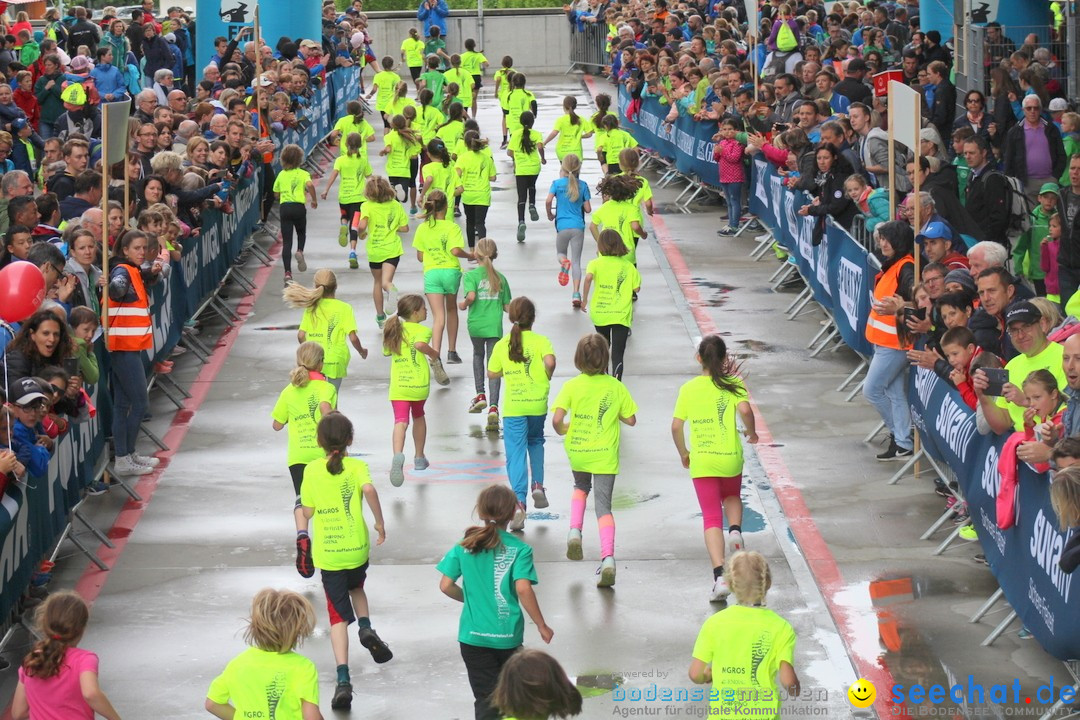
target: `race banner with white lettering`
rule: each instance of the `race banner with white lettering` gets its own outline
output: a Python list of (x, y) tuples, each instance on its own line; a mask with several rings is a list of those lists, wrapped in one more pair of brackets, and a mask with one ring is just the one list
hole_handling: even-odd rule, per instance
[(682, 113), (670, 123), (667, 118), (672, 106), (661, 103), (658, 98), (643, 96), (637, 113), (631, 118), (627, 114), (632, 99), (625, 87), (620, 87), (617, 102), (617, 109), (621, 126), (633, 135), (640, 145), (672, 160), (679, 171), (685, 174), (693, 173), (701, 182), (715, 187), (719, 186), (718, 166), (713, 157), (713, 141), (714, 125), (698, 122)]

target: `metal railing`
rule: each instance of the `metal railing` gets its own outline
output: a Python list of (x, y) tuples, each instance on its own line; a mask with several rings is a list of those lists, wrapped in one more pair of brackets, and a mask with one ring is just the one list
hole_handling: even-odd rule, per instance
[(571, 41), (570, 64), (567, 73), (580, 69), (590, 72), (598, 73), (610, 63), (610, 57), (607, 51), (607, 40), (606, 25), (599, 23), (583, 23), (583, 30), (578, 30), (576, 23), (570, 23)]

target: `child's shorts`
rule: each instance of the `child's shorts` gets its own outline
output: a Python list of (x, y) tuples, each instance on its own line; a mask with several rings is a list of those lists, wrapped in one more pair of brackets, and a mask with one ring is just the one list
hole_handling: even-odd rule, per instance
[(455, 295), (459, 292), (460, 283), (462, 275), (462, 271), (449, 268), (431, 269), (424, 273), (424, 292), (436, 294)]
[(301, 491), (301, 487), (306, 464), (300, 463), (289, 465), (289, 471), (296, 496), (299, 498)]
[(390, 122), (390, 118), (385, 111), (379, 111), (385, 128), (391, 128)]
[(416, 400), (412, 401), (404, 400), (391, 400), (394, 416), (395, 424), (409, 424), (410, 414), (413, 420), (424, 417), (424, 407), (427, 400)]
[(474, 92), (478, 91), (482, 86), (482, 75), (472, 75)]
[(414, 67), (410, 66), (409, 69), (412, 79), (415, 81), (419, 80), (423, 67)]
[(400, 187), (404, 190), (416, 190), (416, 184), (415, 177), (392, 176), (388, 178), (389, 182), (392, 187)]
[(380, 270), (385, 265), (390, 265), (397, 267), (399, 264), (401, 256), (397, 256), (378, 262), (369, 262), (369, 269), (374, 270)]
[(364, 588), (369, 563), (365, 562), (361, 567), (344, 570), (321, 570), (321, 578), (327, 602), (328, 612), (331, 626), (342, 622), (350, 624), (356, 620), (350, 595), (351, 590)]

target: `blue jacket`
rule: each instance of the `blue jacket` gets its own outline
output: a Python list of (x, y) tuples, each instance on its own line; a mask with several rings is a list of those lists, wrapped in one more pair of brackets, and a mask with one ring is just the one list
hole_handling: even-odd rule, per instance
[(447, 34), (447, 27), (445, 19), (449, 14), (449, 9), (445, 0), (437, 0), (437, 5), (433, 8), (427, 8), (427, 0), (423, 0), (417, 12), (417, 19), (423, 21), (423, 35), (425, 38), (429, 36), (429, 31), (432, 26), (440, 27), (441, 35), (444, 39)]
[(12, 434), (14, 442), (14, 448), (17, 458), (26, 468), (30, 475), (42, 477), (47, 475), (50, 457), (50, 453), (45, 447), (37, 445), (37, 434), (34, 429), (26, 427), (21, 421), (15, 420), (12, 426)]
[(179, 82), (183, 79), (184, 73), (184, 58), (181, 50), (176, 43), (168, 43), (168, 46), (173, 58), (173, 64), (172, 68), (175, 79)]
[(118, 68), (111, 64), (99, 63), (90, 72), (102, 101), (108, 101), (106, 96), (113, 95), (113, 101), (119, 101), (127, 99), (127, 83), (124, 73)]

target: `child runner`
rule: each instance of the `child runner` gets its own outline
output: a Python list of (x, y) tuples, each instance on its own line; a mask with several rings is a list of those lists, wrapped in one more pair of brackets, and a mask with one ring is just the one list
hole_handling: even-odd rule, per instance
[(408, 36), (401, 44), (401, 59), (408, 68), (417, 91), (420, 89), (419, 79), (424, 65), (424, 53), (425, 45), (417, 28), (413, 27), (408, 29)]
[[(416, 127), (420, 132), (423, 143), (427, 146), (434, 139), (439, 128), (445, 120), (444, 114), (434, 104), (434, 94), (429, 88), (423, 88), (418, 94), (417, 118)], [(425, 164), (431, 161), (430, 156), (425, 159)]]
[(437, 109), (441, 106), (443, 98), (443, 89), (446, 82), (445, 77), (439, 69), (440, 61), (437, 56), (428, 56), (426, 62), (427, 70), (420, 77), (422, 87), (431, 91), (432, 95), (431, 105)]
[(436, 135), (445, 143), (448, 148), (456, 147), (458, 143), (464, 135), (464, 107), (462, 103), (458, 102), (454, 102), (449, 105), (444, 122), (439, 125), (436, 130)]
[(402, 207), (396, 200), (394, 190), (383, 176), (373, 175), (365, 184), (365, 200), (355, 221), (359, 237), (366, 237), (365, 245), (369, 267), (373, 278), (373, 298), (376, 311), (376, 322), (381, 330), (386, 319), (384, 301), (389, 299), (390, 293), (396, 289), (392, 281), (403, 251), (403, 246), (400, 234), (409, 230), (408, 219)]
[(606, 175), (608, 171), (605, 153), (601, 150), (604, 143), (604, 137), (607, 131), (602, 124), (604, 117), (616, 114), (610, 110), (612, 101), (611, 96), (605, 93), (600, 93), (593, 99), (598, 110), (590, 119), (585, 131), (594, 133), (594, 145), (600, 165), (602, 174)]
[(531, 221), (535, 222), (540, 218), (535, 205), (536, 197), (536, 184), (541, 165), (546, 164), (546, 160), (541, 133), (533, 128), (535, 117), (531, 111), (521, 112), (517, 122), (519, 126), (513, 133), (506, 153), (513, 159), (517, 191), (517, 206), (518, 220), (517, 239), (519, 243), (524, 242), (526, 230), (525, 217), (527, 203)]
[(504, 378), (507, 390), (503, 405), (504, 444), (508, 478), (518, 500), (518, 508), (510, 525), (512, 531), (523, 530), (527, 512), (526, 495), (530, 488), (529, 471), (531, 466), (533, 503), (538, 510), (549, 506), (544, 487), (544, 427), (547, 414), (551, 379), (557, 362), (549, 338), (531, 331), (536, 317), (536, 308), (532, 301), (523, 296), (514, 299), (509, 306), (509, 319), (513, 324), (509, 336), (501, 338), (495, 345), (488, 364), (489, 378)]
[(337, 121), (329, 139), (330, 142), (338, 142), (340, 154), (347, 152), (347, 141), (348, 135), (354, 132), (359, 134), (362, 140), (361, 153), (367, 160), (367, 143), (374, 141), (374, 130), (365, 118), (364, 103), (359, 100), (348, 101), (346, 108), (346, 115)]
[(572, 306), (576, 309), (582, 306), (580, 287), (582, 273), (581, 262), (585, 228), (585, 214), (591, 212), (591, 195), (587, 184), (580, 181), (578, 177), (581, 167), (581, 159), (577, 154), (569, 153), (562, 158), (559, 179), (553, 181), (546, 200), (547, 219), (554, 221), (557, 233), (556, 242), (559, 264), (558, 283), (562, 286), (567, 286), (572, 274), (573, 284)]
[(404, 81), (400, 81), (394, 87), (391, 99), (386, 109), (386, 113), (392, 120), (395, 115), (404, 115), (408, 121), (407, 108), (411, 107), (415, 109), (415, 103), (412, 99), (408, 97), (408, 84)]
[(742, 205), (742, 192), (746, 177), (743, 159), (746, 146), (735, 138), (742, 128), (738, 119), (730, 118), (722, 121), (719, 132), (720, 141), (714, 145), (713, 158), (718, 164), (719, 172), (719, 181), (723, 190), (728, 210), (728, 225), (718, 232), (722, 235), (734, 235), (738, 230)]
[(473, 345), (473, 371), (477, 394), (470, 403), (469, 413), (479, 413), (488, 407), (487, 432), (499, 432), (499, 413), (500, 377), (490, 377), (490, 407), (485, 392), (486, 369), (496, 343), (503, 334), (502, 317), (511, 300), (511, 291), (505, 276), (495, 270), (493, 264), (498, 255), (495, 241), (489, 238), (481, 238), (477, 243), (474, 255), (479, 265), (464, 275), (464, 297), (459, 306), (461, 310), (468, 310), (467, 328)]
[(577, 100), (574, 96), (565, 96), (563, 102), (564, 114), (557, 119), (552, 130), (544, 140), (542, 144), (546, 146), (557, 136), (556, 155), (560, 162), (569, 154), (575, 154), (579, 159), (583, 157), (582, 138), (592, 134), (586, 131), (586, 121), (576, 114)]
[(280, 203), (279, 207), (283, 245), (282, 259), (285, 271), (285, 285), (292, 281), (291, 262), (294, 229), (297, 237), (295, 257), (298, 271), (302, 272), (306, 271), (306, 263), (303, 254), (306, 241), (307, 218), (305, 199), (310, 198), (312, 209), (318, 208), (318, 198), (309, 173), (300, 167), (304, 159), (303, 151), (298, 145), (288, 144), (282, 150), (280, 156), (282, 169), (275, 178), (273, 190)]
[(638, 143), (631, 134), (620, 128), (619, 117), (614, 114), (609, 114), (600, 119), (600, 128), (604, 130), (603, 134), (597, 133), (596, 146), (598, 151), (603, 153), (605, 165), (609, 172), (615, 167), (618, 167), (619, 155), (623, 149), (637, 147)]
[(449, 109), (455, 102), (459, 102), (460, 87), (457, 82), (448, 81), (444, 88), (443, 97), (440, 107), (445, 114), (449, 114)]
[(438, 355), (430, 345), (432, 330), (420, 324), (427, 318), (427, 309), (422, 296), (407, 293), (398, 300), (397, 313), (388, 318), (383, 329), (383, 354), (391, 358), (389, 397), (394, 413), (395, 421), (392, 439), (394, 452), (389, 479), (396, 488), (404, 482), (404, 451), (405, 437), (411, 415), (414, 424), (413, 435), (415, 454), (414, 470), (425, 471), (430, 465), (424, 454), (427, 428), (424, 407), (430, 391), (430, 362), (437, 367), (436, 380), (442, 385), (449, 385), (449, 380), (438, 359)]
[(465, 150), (459, 154), (455, 163), (455, 168), (459, 176), (462, 189), (461, 198), (466, 220), (466, 236), (470, 250), (475, 246), (477, 236), (486, 237), (486, 218), (491, 202), (492, 184), (496, 178), (496, 168), (486, 140), (481, 140), (477, 131), (467, 131), (463, 138)]
[(581, 374), (565, 383), (556, 397), (552, 425), (559, 435), (566, 436), (565, 447), (575, 482), (571, 503), (571, 517), (567, 545), (567, 559), (583, 560), (582, 531), (587, 498), (595, 484), (595, 508), (598, 524), (602, 559), (597, 587), (609, 587), (615, 584), (616, 567), (614, 559), (615, 526), (611, 506), (614, 482), (619, 470), (619, 452), (622, 423), (635, 426), (637, 407), (627, 388), (618, 379), (606, 374), (609, 358), (608, 343), (600, 334), (588, 334), (578, 342), (573, 363)]
[(453, 54), (450, 59), (451, 68), (444, 73), (447, 82), (457, 84), (458, 88), (458, 100), (466, 111), (473, 106), (474, 101), (473, 92), (474, 81), (470, 74), (465, 71), (462, 67), (462, 60), (460, 54)]
[(514, 72), (508, 79), (510, 83), (510, 90), (506, 98), (507, 115), (506, 119), (508, 132), (512, 135), (519, 131), (521, 126), (520, 120), (521, 114), (527, 111), (532, 112), (535, 118), (537, 110), (537, 105), (535, 97), (531, 92), (525, 89), (526, 78), (524, 74)]
[[(538, 582), (534, 565), (532, 547), (505, 530), (517, 509), (517, 497), (504, 484), (486, 487), (479, 495), (475, 511), (482, 525), (467, 528), (462, 541), (451, 549), (436, 567), (441, 574), (440, 590), (449, 597), (465, 605), (460, 617), (458, 639), (473, 695), (476, 720), (497, 720), (502, 714), (491, 705), (491, 696), (496, 686), (500, 670), (522, 645), (524, 634), (523, 608), (534, 622), (543, 641), (550, 644), (554, 632), (545, 622), (532, 586)], [(457, 584), (458, 578), (463, 578), (463, 587)]]
[[(636, 267), (628, 263), (626, 247), (618, 233), (612, 230), (605, 230), (598, 236), (598, 257), (589, 262), (586, 268), (583, 292), (582, 309), (587, 310), (597, 332), (609, 342), (612, 365), (611, 374), (620, 381), (623, 375), (625, 350), (633, 318), (633, 301), (640, 289), (641, 277)], [(596, 291), (591, 304), (589, 296), (594, 283)]]
[(435, 137), (427, 143), (426, 152), (429, 160), (423, 167), (421, 171), (424, 191), (424, 203), (433, 190), (440, 190), (447, 198), (459, 196), (459, 177), (454, 169), (448, 148), (442, 139)]
[(427, 194), (424, 204), (424, 220), (414, 234), (413, 245), (424, 270), (424, 291), (433, 313), (432, 339), (431, 346), (439, 358), (444, 328), (447, 334), (448, 350), (447, 363), (458, 364), (462, 362), (456, 348), (458, 331), (457, 296), (460, 287), (461, 273), (460, 258), (474, 259), (473, 254), (464, 250), (464, 239), (460, 228), (451, 220), (446, 219), (448, 207), (447, 197), (441, 190), (435, 189)]
[(358, 269), (356, 250), (358, 238), (352, 227), (363, 201), (363, 190), (366, 178), (372, 175), (372, 169), (363, 150), (363, 140), (359, 133), (351, 132), (345, 140), (345, 149), (335, 160), (327, 185), (322, 194), (322, 199), (326, 199), (337, 177), (342, 176), (338, 196), (341, 223), (338, 236), (339, 246), (350, 248), (348, 260), (350, 269)]
[(622, 174), (634, 178), (639, 184), (639, 188), (632, 201), (636, 205), (644, 210), (645, 214), (652, 216), (654, 212), (653, 195), (649, 181), (638, 172), (640, 165), (640, 156), (637, 148), (625, 148), (619, 153), (618, 164)]
[(364, 360), (369, 353), (359, 340), (353, 308), (349, 304), (335, 298), (338, 284), (335, 274), (326, 268), (316, 271), (314, 278), (314, 287), (308, 288), (294, 282), (283, 291), (283, 300), (291, 308), (304, 310), (297, 337), (299, 342), (314, 341), (324, 349), (325, 355), (323, 373), (338, 392), (347, 373), (350, 355), (346, 340)]
[(387, 157), (385, 171), (392, 187), (400, 187), (405, 195), (400, 202), (410, 202), (410, 215), (415, 215), (418, 211), (416, 199), (416, 180), (412, 162), (420, 153), (423, 147), (420, 133), (409, 128), (404, 116), (395, 114), (391, 120), (391, 130), (384, 138), (384, 147), (379, 154)]
[[(703, 624), (694, 646), (689, 674), (695, 684), (711, 684), (711, 711), (718, 715), (736, 712), (740, 715), (767, 718), (780, 718), (780, 696), (777, 690), (777, 675), (788, 697), (798, 697), (801, 685), (793, 666), (795, 634), (790, 624), (764, 605), (767, 592), (771, 586), (771, 574), (766, 560), (760, 553), (743, 551), (735, 554), (730, 560), (728, 578), (738, 604), (715, 613)], [(732, 697), (743, 699), (733, 702)]]
[(602, 178), (597, 187), (603, 198), (602, 206), (593, 211), (589, 228), (594, 239), (598, 241), (601, 229), (611, 229), (618, 232), (627, 248), (627, 260), (636, 267), (636, 255), (637, 239), (648, 237), (643, 225), (643, 217), (639, 205), (633, 204), (640, 187), (636, 179), (628, 175), (614, 175)]
[(483, 69), (490, 64), (488, 60), (481, 52), (476, 51), (476, 40), (469, 38), (464, 43), (465, 51), (461, 56), (461, 67), (472, 79), (473, 83), (472, 87), (473, 91), (471, 109), (471, 114), (474, 118), (477, 113), (477, 105), (479, 92), (482, 85), (482, 77)]
[(313, 558), (315, 566), (320, 569), (330, 622), (330, 637), (336, 664), (337, 684), (331, 705), (333, 709), (351, 709), (352, 689), (348, 663), (348, 626), (356, 620), (360, 644), (368, 650), (376, 663), (382, 664), (392, 659), (392, 652), (371, 626), (368, 603), (364, 587), (369, 564), (369, 534), (363, 511), (365, 499), (375, 519), (376, 545), (382, 545), (386, 538), (383, 515), (377, 491), (371, 480), (367, 463), (348, 454), (348, 447), (353, 443), (353, 425), (344, 414), (334, 411), (323, 417), (318, 426), (318, 441), (327, 458), (312, 462), (305, 469), (301, 495), (303, 513), (309, 520), (313, 518)]
[(120, 717), (99, 685), (98, 676), (99, 660), (97, 654), (77, 647), (85, 632), (89, 618), (89, 608), (83, 599), (74, 591), (58, 591), (51, 594), (37, 610), (36, 623), (40, 640), (36, 642), (18, 670), (18, 681), (11, 707), (12, 716), (16, 718), (91, 718), (97, 715), (113, 720)]
[(582, 708), (582, 697), (580, 692), (557, 661), (548, 654), (538, 650), (522, 649), (515, 653), (503, 666), (491, 700), (492, 704), (509, 720), (547, 720), (551, 717), (565, 718), (580, 715)]
[[(675, 406), (671, 430), (683, 467), (689, 469), (703, 516), (705, 543), (713, 568), (713, 585), (709, 600), (713, 602), (725, 599), (731, 592), (724, 574), (725, 547), (722, 521), (727, 518), (730, 549), (732, 553), (744, 548), (741, 527), (743, 507), (740, 494), (743, 465), (743, 452), (736, 421), (736, 414), (742, 419), (748, 442), (757, 443), (754, 417), (743, 382), (735, 373), (736, 368), (723, 340), (718, 335), (709, 335), (699, 343), (696, 358), (702, 369), (701, 375), (681, 386)], [(690, 426), (690, 447), (686, 444), (684, 428), (687, 421)]]
[(390, 131), (390, 119), (386, 111), (392, 99), (395, 87), (401, 80), (400, 76), (394, 71), (394, 61), (392, 57), (386, 56), (381, 59), (382, 70), (374, 75), (372, 82), (372, 88), (365, 98), (370, 99), (377, 94), (375, 107), (383, 119), (384, 134)]
[(509, 81), (510, 75), (514, 74), (513, 65), (513, 60), (511, 56), (504, 56), (501, 61), (501, 68), (495, 72), (494, 78), (495, 86), (495, 91), (502, 113), (502, 140), (500, 148), (505, 149), (508, 143), (508, 134), (507, 119), (509, 111), (506, 101), (511, 89)]
[(295, 652), (296, 647), (313, 634), (316, 623), (315, 611), (310, 602), (298, 592), (266, 588), (258, 592), (252, 600), (250, 619), (243, 638), (251, 646), (228, 663), (221, 675), (217, 676), (210, 685), (205, 706), (210, 713), (223, 720), (254, 717), (301, 718), (305, 720), (320, 718), (319, 703), (318, 672), (311, 660)]
[(290, 375), (290, 383), (280, 394), (271, 413), (275, 432), (288, 427), (287, 463), (295, 494), (294, 517), (296, 528), (296, 567), (301, 576), (310, 578), (314, 574), (307, 520), (300, 509), (301, 484), (305, 465), (324, 456), (317, 442), (317, 427), (320, 419), (337, 406), (337, 392), (322, 373), (324, 365), (324, 349), (316, 342), (303, 342), (297, 350), (296, 357), (297, 365)]

